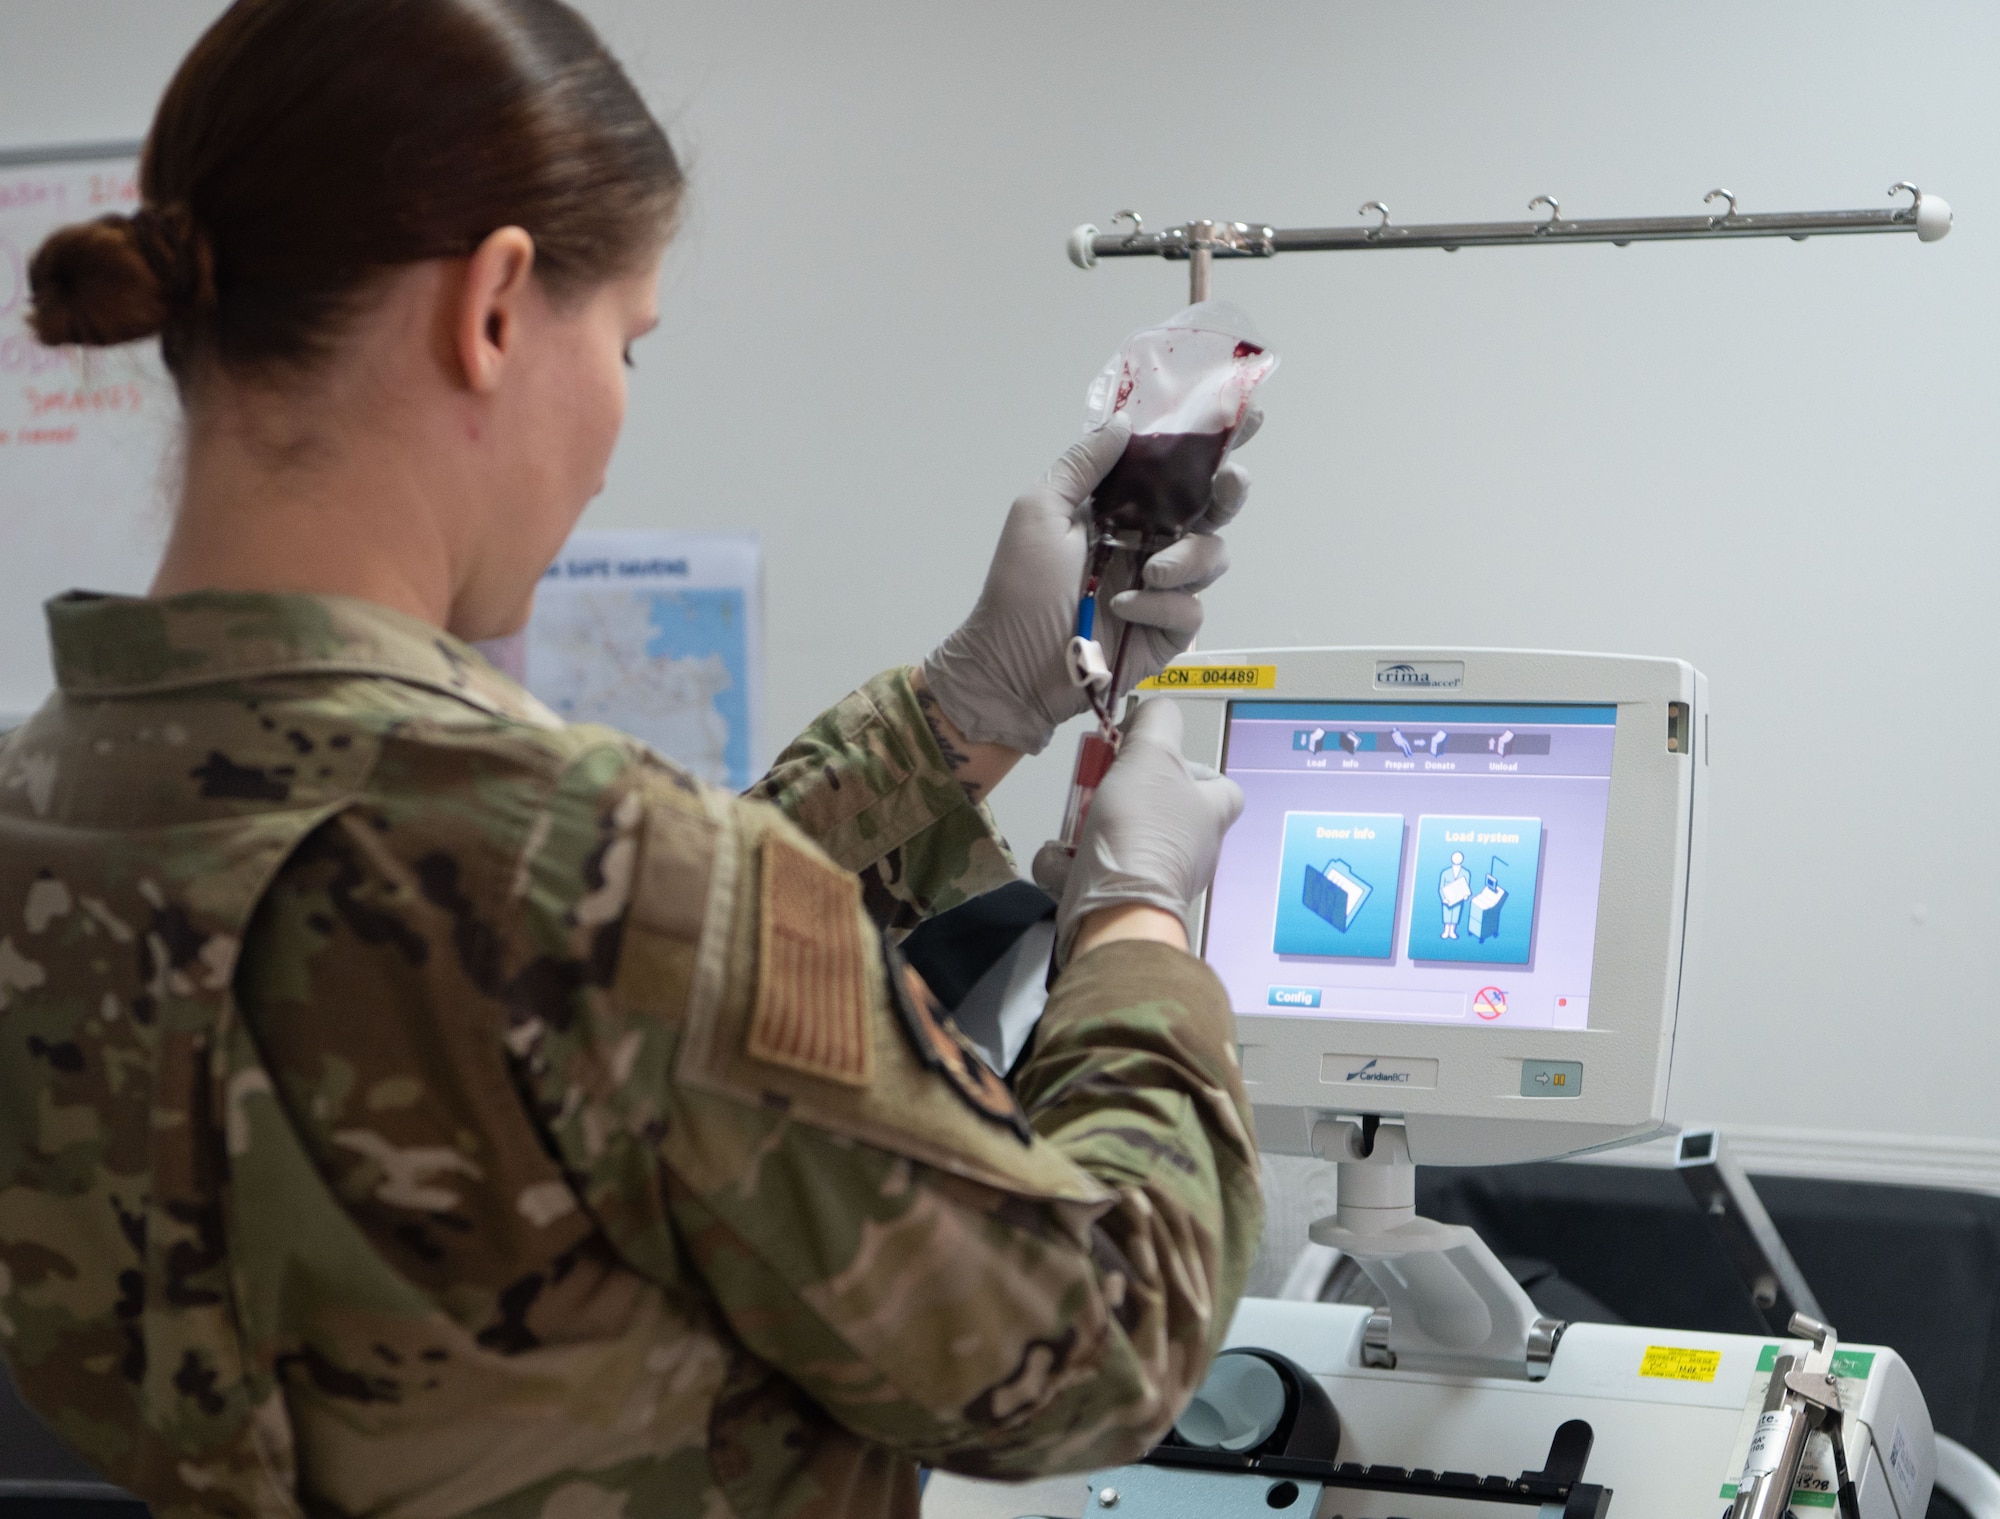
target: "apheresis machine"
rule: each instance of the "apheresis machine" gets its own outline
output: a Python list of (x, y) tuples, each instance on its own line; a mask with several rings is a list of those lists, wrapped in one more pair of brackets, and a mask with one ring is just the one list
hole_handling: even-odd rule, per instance
[(1187, 754), (1233, 776), (1247, 796), (1201, 915), (1201, 951), (1230, 992), (1261, 1148), (1336, 1163), (1338, 1210), (1312, 1227), (1317, 1249), (1354, 1262), (1384, 1305), (1245, 1299), (1207, 1381), (1169, 1435), (1137, 1465), (1012, 1488), (934, 1476), (924, 1498), (930, 1519), (1031, 1515), (1158, 1519), (1341, 1515), (1348, 1519), (1470, 1519), (1529, 1508), (1560, 1519), (1923, 1519), (1936, 1470), (1932, 1423), (1913, 1376), (1892, 1348), (1838, 1344), (1832, 1328), (1800, 1313), (1770, 1338), (1565, 1322), (1544, 1317), (1475, 1231), (1417, 1216), (1414, 1167), (1550, 1160), (1663, 1134), (1685, 958), (1698, 907), (1708, 749), (1705, 681), (1678, 660), (1503, 651), (1342, 648), (1189, 655), (1154, 684), (1185, 706)]

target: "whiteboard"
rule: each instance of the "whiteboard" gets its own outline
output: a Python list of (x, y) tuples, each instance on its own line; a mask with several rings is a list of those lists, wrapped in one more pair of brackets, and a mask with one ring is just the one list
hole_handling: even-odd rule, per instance
[(163, 544), (169, 519), (170, 488), (165, 474), (178, 424), (178, 403), (153, 341), (112, 350), (42, 347), (27, 330), (27, 264), (49, 231), (68, 223), (131, 209), (136, 203), (137, 145), (114, 144), (0, 154), (0, 728), (39, 705), (52, 686), (42, 602), (71, 587), (132, 593), (146, 588)]

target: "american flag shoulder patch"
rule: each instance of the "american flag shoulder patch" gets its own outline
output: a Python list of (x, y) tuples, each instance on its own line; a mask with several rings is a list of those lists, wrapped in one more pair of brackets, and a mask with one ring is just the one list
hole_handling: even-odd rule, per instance
[(822, 857), (775, 833), (765, 835), (760, 848), (760, 906), (756, 993), (745, 1050), (755, 1059), (845, 1085), (867, 1087), (873, 1074), (859, 880)]

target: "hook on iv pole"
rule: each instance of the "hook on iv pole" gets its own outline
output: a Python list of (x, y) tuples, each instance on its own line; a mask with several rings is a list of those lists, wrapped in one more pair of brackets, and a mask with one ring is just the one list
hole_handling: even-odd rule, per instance
[[(1067, 245), (1070, 261), (1079, 268), (1088, 270), (1096, 267), (1099, 255), (1093, 243), (1100, 233), (1096, 225), (1084, 224), (1072, 230)], [(1132, 229), (1119, 246), (1123, 249), (1132, 249), (1143, 234), (1143, 218), (1137, 211), (1126, 209), (1115, 212), (1109, 222), (1114, 230), (1120, 221), (1130, 221)]]
[(1737, 197), (1726, 188), (1719, 187), (1707, 193), (1703, 198), (1703, 203), (1707, 205), (1718, 199), (1726, 200), (1727, 211), (1711, 217), (1711, 226), (1720, 226), (1734, 219), (1738, 215)]
[(1527, 209), (1532, 211), (1539, 206), (1547, 206), (1550, 214), (1537, 230), (1544, 231), (1555, 229), (1561, 223), (1561, 208), (1556, 198), (1550, 195), (1544, 194), (1537, 196), (1528, 203)]

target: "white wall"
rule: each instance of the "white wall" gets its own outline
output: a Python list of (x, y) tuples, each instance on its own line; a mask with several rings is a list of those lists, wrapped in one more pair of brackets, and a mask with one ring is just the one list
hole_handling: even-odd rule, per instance
[[(918, 657), (970, 602), (1006, 501), (1073, 437), (1085, 383), (1126, 330), (1181, 303), (1177, 268), (1127, 262), (1082, 275), (1061, 254), (1067, 228), (1133, 204), (1155, 225), (1196, 217), (1339, 223), (1374, 196), (1406, 220), (1522, 217), (1531, 194), (1554, 191), (1571, 215), (1691, 211), (1721, 182), (1750, 210), (1879, 205), (1891, 180), (1912, 177), (1960, 208), (1955, 234), (1931, 248), (1907, 238), (1284, 259), (1219, 271), (1217, 292), (1248, 304), (1284, 352), (1231, 578), (1212, 594), (1209, 643), (1454, 641), (1680, 654), (1713, 680), (1715, 805), (1703, 995), (1683, 1022), (1675, 1098), (1686, 1117), (2000, 1139), (1991, 1078), (2000, 1050), (2000, 821), (1988, 796), (2000, 753), (2000, 682), (1994, 668), (1996, 255), (2000, 9), (1968, 4), (1262, 3), (692, 4), (599, 0), (589, 4), (693, 160), (694, 208), (668, 275), (664, 332), (642, 347), (631, 424), (595, 525), (756, 526), (770, 548), (770, 732), (782, 735), (876, 667)], [(0, 145), (133, 135), (213, 0), (0, 0)], [(1070, 739), (1001, 792), (1002, 819), (1028, 850), (1054, 823)]]

